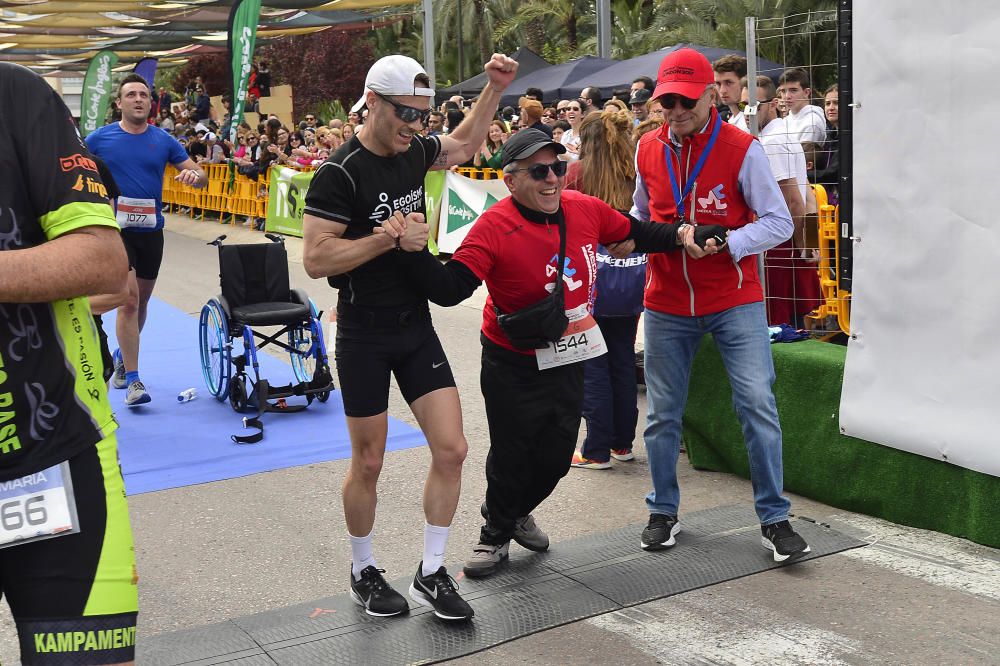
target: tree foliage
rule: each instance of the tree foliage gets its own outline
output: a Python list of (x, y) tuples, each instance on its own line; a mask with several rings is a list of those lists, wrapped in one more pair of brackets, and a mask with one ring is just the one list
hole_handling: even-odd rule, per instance
[[(760, 56), (792, 66), (808, 66), (836, 62), (836, 0), (612, 0), (612, 58), (625, 59), (681, 43), (746, 50), (745, 19), (750, 16), (759, 18), (758, 51)], [(597, 52), (595, 0), (434, 0), (437, 83), (457, 80), (458, 45), (461, 41), (465, 77), (477, 73), (482, 62), (492, 51), (512, 52), (525, 45), (555, 64)], [(376, 53), (402, 52), (422, 60), (421, 19), (419, 14), (395, 31), (374, 38)], [(832, 74), (829, 68), (819, 79)], [(459, 5), (463, 21), (458, 21)]]
[(257, 59), (267, 61), (272, 75), (272, 86), (290, 84), (293, 89), (294, 104), (293, 115), (296, 119), (325, 102), (337, 100), (346, 107), (352, 106), (363, 90), (366, 73), (376, 58), (372, 42), (362, 33), (328, 29), (314, 34), (286, 37), (257, 49)]
[(203, 55), (193, 58), (181, 68), (173, 82), (173, 90), (178, 93), (183, 93), (188, 84), (201, 76), (207, 94), (211, 96), (221, 95), (230, 92), (231, 84), (231, 69), (225, 53)]

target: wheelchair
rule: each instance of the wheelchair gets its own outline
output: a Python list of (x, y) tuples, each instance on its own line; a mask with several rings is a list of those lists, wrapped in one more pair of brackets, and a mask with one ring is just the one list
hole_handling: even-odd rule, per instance
[[(313, 302), (302, 290), (290, 288), (286, 250), (281, 236), (265, 234), (270, 243), (224, 245), (225, 234), (207, 244), (217, 246), (219, 254), (221, 293), (203, 306), (199, 321), (199, 344), (203, 376), (209, 392), (220, 402), (227, 400), (235, 411), (242, 413), (255, 406), (259, 415), (266, 411), (291, 412), (303, 410), (315, 399), (326, 403), (334, 386), (318, 310)], [(289, 353), (296, 384), (273, 386), (260, 376), (257, 351), (268, 345), (276, 345)], [(270, 336), (253, 329), (258, 326), (267, 327), (281, 326), (280, 330)], [(285, 399), (294, 396), (305, 396), (306, 405), (288, 405)], [(234, 353), (236, 339), (242, 341), (242, 354)]]

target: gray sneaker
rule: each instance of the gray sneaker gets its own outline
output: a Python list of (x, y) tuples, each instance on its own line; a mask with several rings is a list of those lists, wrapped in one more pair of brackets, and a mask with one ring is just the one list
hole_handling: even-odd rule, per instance
[(513, 534), (513, 540), (523, 547), (530, 550), (538, 552), (542, 552), (547, 550), (550, 543), (548, 535), (541, 531), (537, 525), (533, 517), (530, 513), (528, 516), (518, 519), (515, 524), (515, 530)]
[(471, 578), (485, 577), (494, 574), (503, 563), (508, 560), (509, 541), (499, 546), (481, 543), (474, 547), (472, 556), (466, 562), (463, 569), (465, 575)]
[[(537, 552), (542, 552), (547, 550), (550, 544), (549, 537), (543, 532), (538, 527), (532, 515), (530, 513), (528, 516), (520, 518), (515, 521), (515, 530), (513, 534), (513, 540), (524, 548)], [(481, 505), (481, 514), (485, 520), (489, 520), (487, 507), (485, 501)]]
[(126, 372), (123, 361), (119, 353), (114, 355), (114, 369), (111, 381), (112, 388), (123, 389), (127, 387), (126, 376)]
[(126, 407), (133, 407), (149, 403), (151, 399), (142, 382), (137, 380), (131, 383), (128, 387), (125, 401)]

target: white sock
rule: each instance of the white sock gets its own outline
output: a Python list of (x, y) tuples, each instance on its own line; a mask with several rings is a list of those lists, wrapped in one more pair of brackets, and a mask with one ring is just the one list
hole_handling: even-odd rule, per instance
[(448, 536), (449, 527), (438, 527), (425, 522), (424, 541), (424, 551), (422, 567), (422, 575), (426, 576), (436, 572), (443, 565), (445, 548)]
[(372, 549), (372, 542), (374, 530), (366, 536), (362, 537), (350, 536), (352, 552), (352, 573), (356, 581), (360, 579), (360, 572), (369, 566), (377, 566)]

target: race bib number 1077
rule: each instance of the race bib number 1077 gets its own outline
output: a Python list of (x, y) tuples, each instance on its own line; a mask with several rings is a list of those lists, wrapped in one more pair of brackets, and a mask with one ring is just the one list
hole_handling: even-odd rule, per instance
[(120, 228), (155, 228), (157, 223), (156, 212), (156, 201), (152, 199), (141, 199), (121, 196), (117, 198), (116, 217)]

